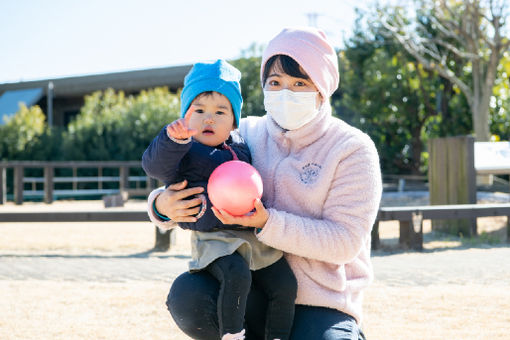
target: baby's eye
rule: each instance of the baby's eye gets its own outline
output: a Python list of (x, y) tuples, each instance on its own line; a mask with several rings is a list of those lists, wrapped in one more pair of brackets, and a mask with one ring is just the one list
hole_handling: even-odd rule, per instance
[(204, 113), (204, 110), (202, 109), (197, 109), (193, 112), (198, 113)]
[(226, 114), (222, 111), (217, 111), (216, 114), (219, 115), (223, 115)]

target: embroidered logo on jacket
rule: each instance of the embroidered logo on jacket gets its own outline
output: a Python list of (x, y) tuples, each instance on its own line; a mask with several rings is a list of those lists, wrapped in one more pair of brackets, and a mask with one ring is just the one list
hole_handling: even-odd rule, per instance
[(320, 170), (321, 170), (321, 166), (315, 163), (309, 163), (302, 167), (302, 170), (300, 174), (300, 179), (303, 183), (308, 184), (312, 184), (316, 182), (318, 178)]

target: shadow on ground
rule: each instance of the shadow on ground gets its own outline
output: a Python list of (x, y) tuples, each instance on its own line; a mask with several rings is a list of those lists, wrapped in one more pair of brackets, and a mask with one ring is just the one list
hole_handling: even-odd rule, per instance
[(177, 254), (169, 254), (161, 251), (157, 249), (151, 249), (146, 251), (130, 254), (114, 254), (110, 255), (106, 254), (61, 254), (57, 253), (53, 254), (40, 254), (36, 253), (24, 254), (0, 254), (0, 258), (48, 258), (48, 259), (55, 258), (65, 258), (88, 259), (119, 259), (142, 258), (150, 258), (167, 259), (171, 258), (180, 259), (190, 259), (192, 256)]
[(507, 226), (502, 226), (501, 228), (493, 230), (489, 232), (485, 231), (474, 237), (464, 237), (436, 231), (432, 231), (424, 234), (424, 249), (420, 251), (412, 249), (408, 249), (399, 244), (399, 240), (397, 237), (391, 238), (385, 238), (381, 239), (381, 245), (380, 249), (372, 251), (372, 256), (384, 256), (396, 254), (417, 252), (415, 253), (429, 253), (454, 250), (479, 249), (506, 248), (510, 248), (510, 241), (507, 236)]

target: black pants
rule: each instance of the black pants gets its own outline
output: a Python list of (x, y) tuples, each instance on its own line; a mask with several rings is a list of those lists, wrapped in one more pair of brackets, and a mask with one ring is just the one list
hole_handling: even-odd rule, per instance
[(283, 257), (272, 265), (256, 271), (250, 271), (248, 265), (242, 256), (237, 253), (219, 258), (209, 265), (206, 269), (219, 283), (216, 300), (218, 337), (227, 333), (235, 334), (245, 328), (245, 316), (247, 300), (252, 284), (256, 286), (263, 292), (267, 300), (265, 324), (264, 329), (260, 330), (266, 339), (288, 339), (293, 321), (295, 307), (294, 305), (297, 289), (297, 283), (294, 275), (287, 262)]
[[(178, 327), (191, 338), (197, 340), (210, 340), (219, 339), (219, 322), (217, 312), (217, 301), (219, 289), (219, 281), (206, 271), (201, 271), (193, 274), (186, 272), (177, 277), (173, 283), (168, 296), (167, 303), (168, 308)], [(352, 340), (365, 339), (354, 318), (340, 311), (328, 308), (313, 306), (296, 305), (294, 320), (290, 336), (290, 340)], [(266, 312), (268, 308), (268, 300), (265, 294), (253, 281), (246, 306), (245, 322), (244, 326), (246, 330), (246, 340), (257, 340), (268, 339), (264, 334), (266, 322)]]

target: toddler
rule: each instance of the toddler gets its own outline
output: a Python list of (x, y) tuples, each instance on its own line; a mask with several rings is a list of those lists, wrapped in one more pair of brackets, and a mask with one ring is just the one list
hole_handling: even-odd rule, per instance
[[(164, 127), (151, 143), (143, 155), (142, 165), (148, 175), (162, 181), (167, 186), (187, 179), (189, 187), (201, 186), (206, 189), (209, 176), (216, 167), (225, 162), (235, 159), (251, 163), (250, 151), (237, 130), (241, 114), (242, 100), (240, 86), (240, 72), (224, 60), (218, 60), (213, 63), (196, 63), (186, 77), (181, 95), (181, 118)], [(205, 270), (219, 281), (217, 304), (220, 339), (244, 339), (244, 317), (247, 297), (252, 283), (262, 289), (269, 299), (265, 331), (265, 339), (288, 339), (293, 320), (297, 284), (293, 273), (280, 251), (269, 247), (257, 240), (254, 229), (240, 226), (222, 224), (211, 211), (211, 204), (206, 191), (200, 196), (202, 203), (196, 222), (178, 223), (181, 228), (192, 230), (192, 259), (189, 265), (190, 272)], [(169, 220), (166, 216), (160, 215), (153, 205), (152, 210), (163, 220)]]

